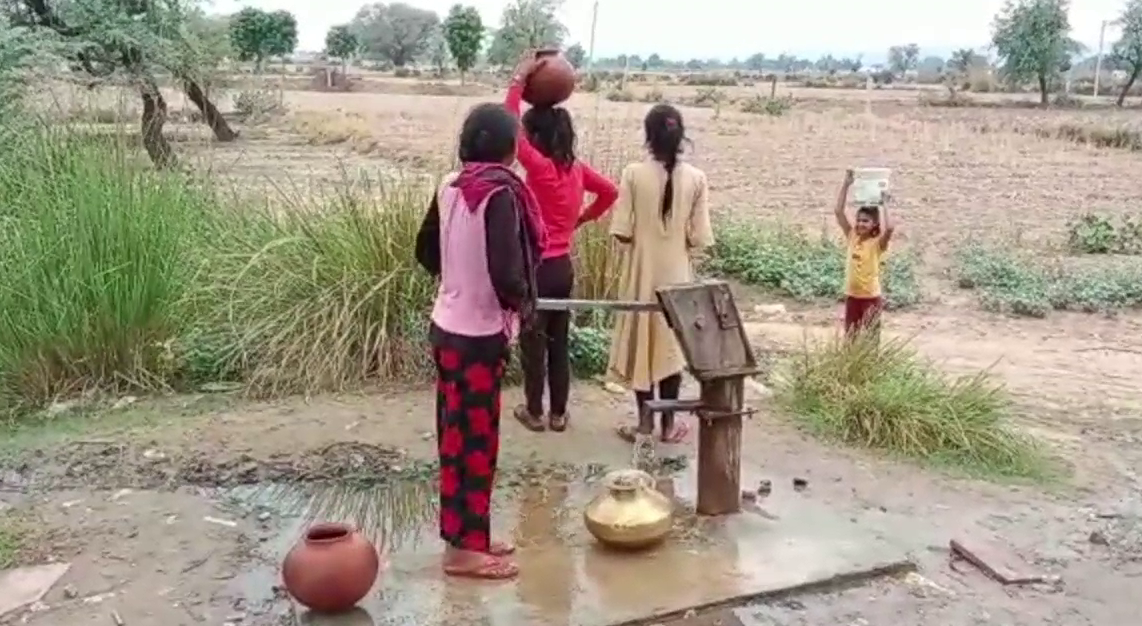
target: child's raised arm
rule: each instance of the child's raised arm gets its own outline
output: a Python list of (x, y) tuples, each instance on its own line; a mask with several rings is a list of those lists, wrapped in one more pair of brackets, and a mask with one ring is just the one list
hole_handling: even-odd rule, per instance
[(881, 234), (880, 235), (879, 247), (882, 252), (887, 250), (891, 238), (894, 232), (895, 224), (890, 220), (888, 208), (891, 199), (888, 193), (882, 194), (882, 201), (879, 210), (879, 217)]
[(851, 230), (851, 225), (846, 214), (847, 197), (853, 181), (853, 169), (846, 170), (843, 182), (838, 192), (834, 213), (837, 223), (846, 237), (850, 236)]

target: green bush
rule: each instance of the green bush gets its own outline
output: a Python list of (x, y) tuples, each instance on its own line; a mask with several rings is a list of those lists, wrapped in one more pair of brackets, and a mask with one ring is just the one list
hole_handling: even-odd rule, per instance
[(850, 343), (840, 338), (807, 347), (788, 362), (788, 370), (776, 378), (776, 398), (783, 407), (816, 434), (845, 443), (871, 448), (929, 463), (948, 465), (974, 474), (1025, 477), (1040, 477), (1047, 467), (1036, 443), (1008, 423), (1010, 400), (1003, 386), (987, 372), (957, 378), (943, 373), (935, 365), (916, 354), (906, 341), (897, 339), (878, 342), (867, 336)]
[(1107, 313), (1115, 310), (1142, 306), (1142, 263), (1132, 262), (1109, 267), (1064, 269), (1007, 249), (985, 245), (978, 242), (968, 242), (956, 251), (953, 266), (953, 275), (959, 287), (979, 291), (981, 305), (984, 309), (1019, 316), (1043, 318), (1052, 310), (1070, 310)]
[(1130, 216), (1121, 217), (1117, 221), (1103, 215), (1088, 213), (1068, 224), (1068, 247), (1072, 252), (1082, 254), (1111, 254), (1142, 255), (1142, 223)]
[[(801, 301), (841, 298), (844, 294), (845, 250), (842, 242), (824, 234), (813, 236), (796, 227), (727, 221), (716, 224), (716, 241), (703, 268), (713, 273), (737, 278), (751, 284), (762, 286)], [(882, 275), (886, 308), (895, 309), (915, 305), (921, 297), (915, 269), (918, 260), (908, 252), (892, 251), (887, 257)]]
[(595, 326), (584, 326), (572, 325), (570, 339), (571, 368), (575, 376), (581, 378), (589, 378), (601, 375), (606, 372), (608, 362), (611, 336), (608, 330)]

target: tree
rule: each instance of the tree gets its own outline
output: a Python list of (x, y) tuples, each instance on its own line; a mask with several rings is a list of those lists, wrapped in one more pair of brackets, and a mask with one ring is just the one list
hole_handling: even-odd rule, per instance
[(587, 56), (586, 50), (578, 42), (568, 47), (564, 52), (564, 56), (572, 66), (577, 70), (583, 67)]
[(889, 49), (888, 58), (889, 69), (898, 76), (902, 78), (909, 72), (917, 68), (920, 50), (918, 45), (914, 43), (898, 46), (893, 46)]
[(438, 27), (432, 34), (428, 48), (431, 62), (436, 72), (437, 76), (443, 77), (445, 75), (450, 57), (447, 41), (442, 27)]
[(947, 62), (947, 66), (950, 71), (959, 76), (966, 76), (972, 68), (976, 65), (978, 58), (975, 52), (969, 48), (962, 48), (954, 51)]
[(356, 54), (359, 48), (359, 41), (348, 25), (338, 25), (330, 28), (325, 39), (325, 52), (328, 56), (339, 59), (342, 65), (342, 71), (351, 57)]
[(1081, 46), (1071, 38), (1068, 14), (1069, 4), (1067, 0), (1007, 0), (1003, 9), (993, 22), (992, 42), (1000, 61), (1003, 74), (1010, 80), (1021, 82), (1035, 80), (1038, 84), (1041, 104), (1048, 105), (1049, 87), (1069, 67), (1072, 55), (1081, 50)]
[(547, 47), (561, 47), (568, 30), (556, 17), (555, 13), (561, 8), (563, 0), (515, 0), (503, 11), (500, 27), (495, 33), (488, 54), (488, 62), (502, 67), (513, 64), (526, 50)]
[(840, 66), (842, 70), (855, 73), (860, 71), (863, 67), (863, 55), (858, 55), (854, 57), (846, 57), (840, 60)]
[(656, 69), (664, 67), (667, 63), (656, 53), (652, 53), (647, 59), (646, 63), (649, 69)]
[(268, 12), (248, 7), (235, 14), (230, 20), (230, 34), (231, 44), (238, 55), (239, 60), (255, 62), (256, 71), (261, 71), (265, 59), (269, 57), (290, 55), (296, 47), (298, 35), (296, 18), (287, 11)]
[(1122, 107), (1128, 93), (1142, 73), (1142, 0), (1129, 0), (1118, 21), (1122, 30), (1120, 38), (1113, 44), (1111, 55), (1112, 61), (1128, 73), (1128, 77), (1116, 101), (1117, 106)]
[(428, 51), (433, 36), (440, 24), (439, 16), (434, 11), (422, 9), (403, 3), (396, 3), (386, 6), (380, 2), (361, 7), (350, 25), (358, 38), (365, 53), (388, 61), (395, 67), (402, 68)]
[(58, 8), (53, 0), (7, 0), (0, 4), (0, 21), (29, 30), (31, 36), (61, 44), (59, 55), (71, 63), (72, 68), (89, 76), (93, 87), (103, 80), (126, 78), (137, 88), (143, 104), (141, 133), (144, 147), (157, 167), (166, 167), (176, 162), (172, 150), (162, 133), (168, 107), (155, 77), (157, 71), (169, 72), (181, 85), (186, 95), (198, 108), (218, 141), (232, 141), (239, 136), (229, 126), (202, 86), (216, 63), (226, 53), (212, 48), (218, 43), (209, 39), (210, 29), (195, 20), (204, 17), (193, 0), (154, 0), (145, 3), (116, 0), (65, 0)]
[(821, 72), (826, 72), (831, 74), (836, 72), (839, 67), (839, 62), (831, 55), (826, 55), (819, 58), (814, 64), (814, 69)]
[(478, 11), (475, 7), (456, 4), (452, 6), (443, 24), (444, 37), (447, 43), (447, 47), (459, 70), (462, 84), (465, 80), (466, 74), (477, 62), (483, 43), (485, 29)]
[(760, 72), (764, 70), (766, 65), (766, 56), (762, 53), (755, 53), (746, 59), (745, 65), (748, 70), (756, 72)]

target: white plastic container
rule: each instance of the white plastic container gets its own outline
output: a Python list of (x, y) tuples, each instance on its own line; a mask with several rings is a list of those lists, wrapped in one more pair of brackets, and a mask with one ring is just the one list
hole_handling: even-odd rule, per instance
[(891, 169), (875, 167), (853, 168), (853, 183), (852, 194), (854, 203), (860, 206), (876, 206), (883, 203), (883, 195), (889, 191), (889, 184)]

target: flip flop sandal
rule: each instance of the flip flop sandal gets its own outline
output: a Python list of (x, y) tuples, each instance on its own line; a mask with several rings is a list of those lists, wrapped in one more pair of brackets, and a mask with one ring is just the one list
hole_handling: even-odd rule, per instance
[(494, 557), (504, 557), (512, 555), (516, 552), (516, 547), (509, 543), (501, 541), (492, 541), (489, 547), (488, 554)]
[(673, 428), (668, 432), (664, 432), (661, 438), (661, 442), (668, 444), (677, 444), (684, 443), (690, 431), (689, 425), (682, 421), (678, 421), (673, 424)]
[(559, 415), (552, 414), (548, 416), (548, 425), (549, 429), (555, 432), (564, 432), (567, 428), (568, 422), (568, 418), (567, 414)]
[(547, 429), (541, 418), (530, 414), (524, 405), (519, 405), (514, 409), (513, 414), (516, 420), (522, 424), (528, 430), (534, 432), (542, 432)]
[(514, 563), (499, 557), (489, 556), (479, 563), (465, 566), (449, 565), (444, 566), (444, 573), (449, 576), (485, 580), (506, 580), (514, 578), (519, 575), (519, 567)]

